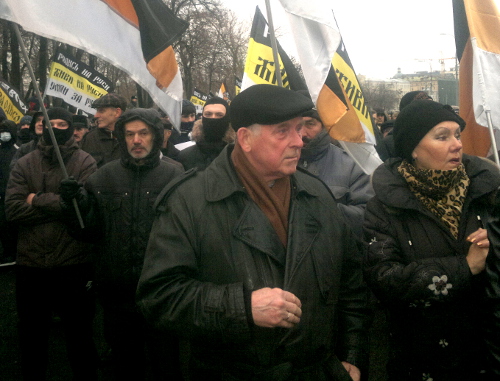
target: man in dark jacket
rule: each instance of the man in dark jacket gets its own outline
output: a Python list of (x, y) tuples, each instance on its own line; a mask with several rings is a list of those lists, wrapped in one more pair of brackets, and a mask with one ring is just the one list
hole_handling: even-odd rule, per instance
[[(73, 372), (73, 380), (97, 380), (97, 355), (92, 338), (92, 325), (95, 303), (91, 289), (93, 276), (89, 258), (90, 245), (71, 238), (64, 223), (60, 203), (59, 185), (63, 177), (63, 172), (59, 165), (48, 130), (44, 125), (42, 136), (35, 150), (19, 159), (12, 170), (7, 187), (5, 204), (7, 219), (18, 224), (16, 300), (18, 312), (22, 368), (24, 380), (44, 380), (48, 359), (48, 340), (53, 311), (61, 317), (65, 330), (68, 356)], [(80, 149), (73, 138), (72, 116), (66, 109), (54, 108), (47, 111), (68, 174), (83, 183), (96, 169), (95, 161), (90, 155)]]
[(363, 172), (360, 166), (339, 146), (332, 144), (332, 138), (324, 127), (317, 111), (313, 110), (304, 115), (304, 126), (302, 136), (304, 144), (298, 166), (317, 176), (327, 184), (338, 203), (339, 208), (346, 221), (357, 236), (361, 236), (363, 232), (363, 223), (366, 204), (374, 195), (370, 180), (370, 176)]
[[(95, 263), (98, 296), (103, 307), (104, 319), (104, 335), (111, 348), (116, 380), (145, 380), (146, 352), (149, 356), (154, 380), (180, 380), (180, 371), (177, 339), (153, 331), (145, 322), (135, 304), (135, 292), (141, 271), (151, 226), (154, 218), (153, 204), (158, 194), (173, 178), (183, 172), (178, 166), (160, 159), (160, 150), (163, 140), (163, 125), (156, 110), (137, 108), (126, 111), (117, 121), (115, 131), (121, 150), (121, 158), (103, 166), (85, 183), (85, 190), (80, 189), (76, 181), (68, 180), (62, 182), (63, 197), (69, 205), (75, 196), (79, 200), (86, 228), (79, 232), (82, 238), (96, 243), (98, 247)], [(68, 207), (68, 212), (72, 212), (74, 208)]]
[(295, 92), (271, 85), (255, 85), (240, 93), (231, 103), (231, 124), (237, 131), (237, 143), (226, 147), (205, 171), (188, 171), (180, 181), (166, 188), (158, 200), (158, 214), (153, 226), (138, 289), (138, 303), (147, 319), (161, 329), (174, 331), (189, 338), (191, 343), (190, 380), (344, 380), (359, 379), (364, 360), (366, 289), (361, 276), (359, 247), (340, 216), (334, 198), (323, 183), (304, 171), (296, 171), (302, 145), (302, 113), (313, 108), (312, 101)]
[(0, 256), (0, 266), (15, 264), (15, 259), (17, 239), (17, 230), (12, 223), (8, 223), (6, 219), (5, 208), (5, 193), (10, 172), (10, 163), (18, 148), (16, 144), (17, 128), (15, 122), (8, 120), (4, 120), (0, 125), (0, 239), (3, 251)]
[(92, 108), (96, 108), (96, 113), (94, 117), (96, 121), (97, 127), (84, 136), (80, 143), (81, 148), (85, 151), (91, 154), (96, 161), (98, 168), (111, 161), (120, 158), (120, 150), (118, 142), (114, 134), (115, 124), (127, 107), (127, 102), (125, 98), (115, 93), (109, 93), (97, 99), (92, 104)]
[(29, 131), (30, 139), (27, 143), (23, 143), (15, 153), (10, 164), (10, 168), (12, 169), (17, 161), (22, 157), (36, 149), (39, 140), (42, 135), (43, 129), (43, 121), (44, 119), (43, 112), (36, 112), (33, 116), (30, 124)]
[(220, 154), (224, 147), (228, 144), (228, 140), (234, 141), (234, 131), (230, 128), (229, 111), (229, 105), (224, 99), (217, 97), (213, 97), (206, 102), (203, 109), (202, 118), (199, 130), (195, 137), (195, 127), (192, 133), (192, 137), (196, 144), (186, 148), (179, 153), (176, 160), (183, 164), (185, 171), (195, 167), (199, 170), (203, 170)]

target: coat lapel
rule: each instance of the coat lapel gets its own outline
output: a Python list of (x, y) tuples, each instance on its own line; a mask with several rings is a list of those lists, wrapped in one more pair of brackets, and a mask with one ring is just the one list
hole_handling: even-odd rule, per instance
[(248, 202), (240, 218), (236, 224), (233, 234), (235, 238), (241, 240), (247, 245), (260, 251), (271, 257), (283, 266), (285, 265), (285, 250), (269, 220), (254, 202)]

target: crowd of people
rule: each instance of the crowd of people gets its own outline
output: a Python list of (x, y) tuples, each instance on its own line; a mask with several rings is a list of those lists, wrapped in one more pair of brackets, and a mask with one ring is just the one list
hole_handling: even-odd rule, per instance
[(50, 327), (55, 313), (65, 329), (68, 358), (75, 380), (98, 380), (101, 359), (92, 339), (96, 302), (103, 308), (102, 324), (115, 380), (250, 380), (277, 381), (368, 380), (370, 376), (369, 350), (371, 325), (376, 308), (387, 315), (389, 343), (387, 380), (449, 381), (494, 380), (500, 376), (500, 270), (499, 166), (487, 159), (463, 154), (460, 136), (466, 122), (449, 106), (435, 102), (424, 92), (410, 92), (401, 99), (399, 112), (390, 119), (376, 113), (377, 149), (384, 162), (369, 176), (330, 136), (308, 93), (269, 85), (255, 85), (241, 92), (231, 103), (215, 96), (206, 102), (198, 119), (193, 103), (183, 100), (180, 130), (174, 129), (167, 115), (155, 109), (139, 107), (135, 95), (130, 101), (112, 92), (92, 102), (96, 113), (91, 120), (64, 107), (50, 107), (47, 112), (50, 127), (39, 109), (23, 117), (18, 125), (4, 118), (0, 122), (0, 239), (4, 264), (15, 264), (22, 374), (25, 380), (46, 380)]

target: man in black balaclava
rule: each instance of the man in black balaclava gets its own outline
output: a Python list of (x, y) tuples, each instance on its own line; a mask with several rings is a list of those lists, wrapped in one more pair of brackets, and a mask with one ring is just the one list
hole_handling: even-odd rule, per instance
[(196, 109), (193, 103), (186, 99), (182, 101), (181, 121), (180, 134), (172, 135), (172, 140), (173, 144), (177, 144), (187, 142), (191, 140), (190, 136), (196, 117)]
[[(64, 224), (59, 186), (63, 178), (63, 172), (59, 164), (47, 127), (44, 125), (41, 139), (34, 150), (17, 161), (11, 172), (7, 186), (5, 203), (7, 219), (18, 226), (16, 299), (19, 321), (19, 330), (23, 379), (28, 380), (45, 380), (48, 363), (48, 346), (52, 313), (57, 310), (62, 320), (66, 338), (68, 357), (75, 380), (97, 380), (98, 355), (94, 345), (92, 327), (95, 305), (92, 289), (93, 272), (90, 262), (91, 245), (73, 238)], [(79, 148), (73, 137), (72, 114), (63, 108), (51, 108), (48, 114), (67, 173), (79, 182), (84, 182), (96, 169), (95, 159)]]
[(17, 134), (19, 141), (18, 145), (24, 144), (29, 142), (31, 139), (30, 127), (32, 119), (32, 115), (25, 115), (20, 119), (19, 126), (18, 134)]
[(229, 114), (229, 105), (224, 99), (217, 97), (213, 97), (206, 102), (203, 109), (202, 120), (196, 122), (192, 134), (196, 144), (181, 151), (178, 155), (177, 160), (182, 163), (186, 170), (197, 167), (199, 171), (205, 169), (220, 153), (227, 144), (234, 141), (235, 131), (230, 127)]
[(0, 239), (3, 250), (0, 257), (0, 266), (15, 263), (15, 259), (17, 239), (17, 231), (12, 224), (7, 223), (5, 212), (5, 192), (10, 172), (10, 163), (14, 155), (18, 148), (16, 144), (17, 125), (12, 121), (8, 120), (4, 120), (0, 125)]

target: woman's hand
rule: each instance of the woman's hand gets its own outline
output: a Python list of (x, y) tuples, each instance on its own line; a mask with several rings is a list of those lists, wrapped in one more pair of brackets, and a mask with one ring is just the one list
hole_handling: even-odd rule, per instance
[(489, 248), (489, 241), (487, 237), (487, 231), (481, 228), (476, 231), (467, 237), (467, 241), (472, 243), (469, 249), (466, 259), (473, 275), (477, 275), (485, 269), (485, 263)]

